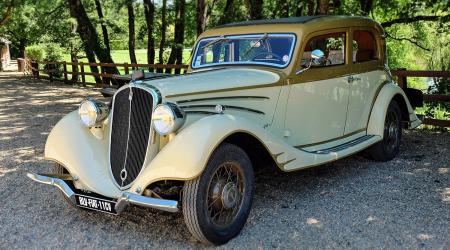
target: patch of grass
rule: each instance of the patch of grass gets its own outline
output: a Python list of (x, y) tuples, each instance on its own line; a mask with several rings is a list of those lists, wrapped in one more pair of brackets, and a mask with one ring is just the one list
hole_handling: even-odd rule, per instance
[[(432, 107), (426, 103), (425, 102), (423, 107), (419, 107), (415, 109), (416, 114), (424, 115), (425, 116), (430, 118), (444, 120), (448, 120), (450, 116), (450, 112), (442, 105), (440, 104), (436, 105), (438, 106)], [(423, 125), (420, 127), (427, 129), (434, 129), (445, 130), (450, 131), (450, 128), (445, 128), (437, 127), (429, 125)], [(432, 116), (429, 115), (431, 112)]]

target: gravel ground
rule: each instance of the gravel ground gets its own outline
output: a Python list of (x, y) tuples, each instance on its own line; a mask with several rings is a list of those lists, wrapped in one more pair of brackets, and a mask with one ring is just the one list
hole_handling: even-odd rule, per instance
[[(386, 163), (370, 161), (358, 155), (324, 166), (292, 173), (283, 173), (269, 169), (257, 174), (254, 204), (247, 224), (240, 235), (221, 248), (295, 248), (332, 249), (336, 248), (417, 249), (450, 249), (450, 134), (428, 131), (407, 131), (404, 136), (400, 157)], [(109, 248), (196, 248), (204, 246), (195, 242), (184, 225), (182, 215), (163, 213), (144, 208), (132, 207), (119, 216), (81, 210), (67, 206), (59, 197), (53, 187), (32, 183), (25, 175), (25, 171), (47, 172), (51, 164), (43, 160), (43, 150), (46, 137), (54, 124), (65, 114), (75, 109), (84, 96), (99, 96), (94, 90), (20, 79), (14, 73), (1, 73), (0, 81), (0, 248), (86, 248), (90, 249)]]

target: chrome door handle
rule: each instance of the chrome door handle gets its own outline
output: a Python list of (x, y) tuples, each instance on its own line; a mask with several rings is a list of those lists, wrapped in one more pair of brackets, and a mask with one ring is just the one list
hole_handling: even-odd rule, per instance
[(356, 76), (348, 76), (347, 81), (349, 82), (347, 83), (352, 83), (354, 81), (359, 81), (362, 79), (360, 77)]

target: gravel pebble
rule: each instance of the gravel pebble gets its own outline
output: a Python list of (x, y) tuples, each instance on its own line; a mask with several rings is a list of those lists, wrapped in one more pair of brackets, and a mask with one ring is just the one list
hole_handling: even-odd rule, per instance
[[(269, 167), (256, 173), (256, 186), (254, 203), (247, 224), (239, 236), (220, 248), (252, 249), (257, 248), (319, 249), (352, 248), (393, 249), (450, 249), (450, 133), (421, 130), (405, 131), (400, 156), (393, 160), (385, 163), (370, 161), (358, 155), (316, 168), (286, 174)], [(81, 210), (67, 206), (59, 197), (54, 188), (31, 182), (25, 175), (26, 171), (47, 172), (51, 164), (43, 159), (43, 151), (47, 135), (56, 122), (65, 114), (76, 109), (81, 100), (87, 96), (100, 97), (97, 90), (19, 78), (17, 74), (1, 73), (0, 81), (0, 248), (86, 248), (90, 249), (109, 248), (203, 248), (190, 235), (185, 225), (181, 214), (171, 214), (132, 206), (119, 216)]]

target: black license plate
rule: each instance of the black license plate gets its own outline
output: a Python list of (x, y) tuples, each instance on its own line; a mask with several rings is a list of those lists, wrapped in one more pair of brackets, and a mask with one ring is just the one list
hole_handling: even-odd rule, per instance
[(84, 208), (108, 213), (113, 214), (118, 214), (115, 210), (115, 208), (116, 202), (102, 199), (94, 197), (77, 194), (75, 194), (77, 206)]

